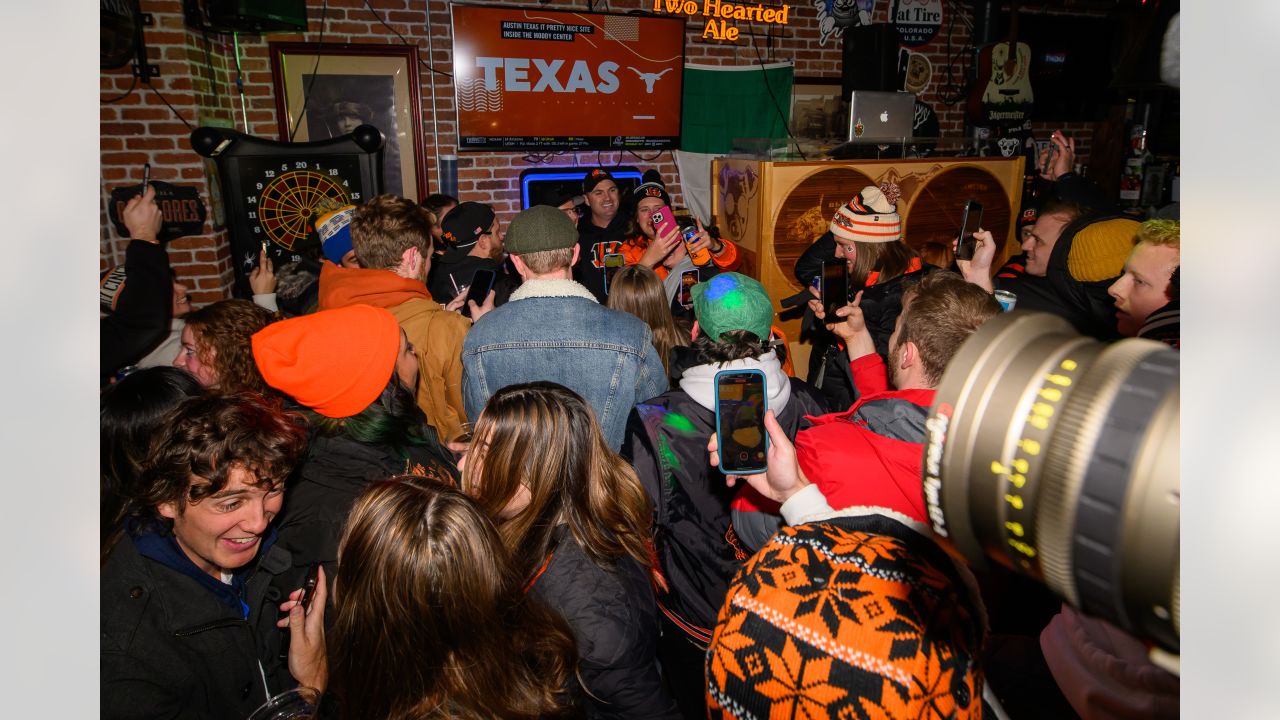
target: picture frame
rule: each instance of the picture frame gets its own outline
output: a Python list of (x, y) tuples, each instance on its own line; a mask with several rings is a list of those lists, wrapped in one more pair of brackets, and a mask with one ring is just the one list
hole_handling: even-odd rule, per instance
[(420, 82), (418, 48), (407, 45), (392, 45), (274, 42), (269, 44), (279, 135), (281, 142), (306, 142), (326, 139), (347, 133), (363, 122), (375, 125), (385, 135), (381, 192), (395, 194), (420, 202), (427, 194), (427, 177), (422, 135)]
[(820, 143), (841, 142), (847, 140), (848, 98), (844, 97), (841, 78), (796, 77), (793, 84), (791, 103), (791, 133), (796, 140)]

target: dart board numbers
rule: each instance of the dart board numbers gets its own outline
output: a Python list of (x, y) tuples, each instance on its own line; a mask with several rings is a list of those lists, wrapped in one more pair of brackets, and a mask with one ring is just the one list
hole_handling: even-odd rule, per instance
[(346, 204), (360, 205), (380, 192), (381, 156), (386, 139), (376, 127), (362, 124), (346, 135), (315, 142), (294, 143), (257, 138), (228, 128), (206, 126), (194, 130), (191, 137), (192, 148), (202, 156), (214, 159), (226, 210), (229, 253), (234, 274), (233, 296), (244, 298), (252, 297), (248, 276), (259, 265), (263, 248), (275, 268), (290, 263), (310, 264), (318, 270), (322, 258), (315, 223), (321, 216)]
[(316, 220), (325, 213), (347, 204), (360, 204), (365, 200), (359, 178), (359, 158), (337, 156), (317, 159), (293, 159), (263, 158), (241, 164), (245, 219), (257, 242), (265, 240), (287, 251), (292, 251), (313, 232)]

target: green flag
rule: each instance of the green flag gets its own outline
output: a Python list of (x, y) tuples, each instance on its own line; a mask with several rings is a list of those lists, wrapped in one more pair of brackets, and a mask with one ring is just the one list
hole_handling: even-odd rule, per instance
[(681, 135), (681, 149), (690, 152), (725, 154), (731, 150), (734, 140), (740, 138), (786, 139), (795, 67), (790, 63), (772, 63), (763, 65), (733, 66), (686, 65), (684, 69)]

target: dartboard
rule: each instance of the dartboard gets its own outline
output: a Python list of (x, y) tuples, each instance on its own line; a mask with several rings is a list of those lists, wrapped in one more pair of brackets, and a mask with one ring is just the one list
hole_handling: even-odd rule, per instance
[(241, 298), (251, 295), (247, 278), (258, 262), (263, 246), (276, 264), (318, 257), (318, 241), (313, 228), (318, 217), (345, 204), (360, 204), (379, 192), (380, 159), (383, 137), (374, 127), (365, 125), (345, 136), (311, 143), (284, 143), (253, 137), (223, 128), (201, 128), (192, 133), (192, 145), (200, 154), (215, 158), (226, 205), (227, 228), (236, 281), (233, 294)]
[(346, 204), (358, 204), (364, 200), (361, 190), (351, 188), (351, 176), (358, 173), (358, 166), (352, 167), (349, 159), (332, 158), (312, 161), (298, 160), (279, 163), (272, 160), (242, 163), (241, 175), (253, 182), (245, 189), (246, 217), (258, 241), (264, 240), (291, 252), (311, 235), (317, 217)]

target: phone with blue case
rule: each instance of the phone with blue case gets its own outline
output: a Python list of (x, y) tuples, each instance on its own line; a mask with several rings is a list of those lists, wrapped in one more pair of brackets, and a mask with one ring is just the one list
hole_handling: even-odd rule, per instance
[(767, 395), (766, 376), (762, 371), (754, 369), (721, 370), (714, 375), (716, 422), (716, 430), (718, 442), (719, 468), (725, 474), (752, 474), (765, 472), (767, 465), (768, 435), (764, 425), (764, 416), (767, 409)]

